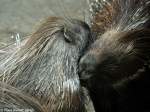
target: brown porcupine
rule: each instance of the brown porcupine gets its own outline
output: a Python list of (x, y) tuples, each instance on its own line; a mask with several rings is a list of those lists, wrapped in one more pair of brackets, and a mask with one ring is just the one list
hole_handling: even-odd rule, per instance
[(39, 28), (36, 32), (31, 35), (25, 43), (17, 50), (14, 49), (12, 54), (10, 56), (4, 55), (7, 59), (3, 59), (0, 66), (2, 74), (0, 75), (1, 79), (0, 84), (0, 108), (25, 109), (30, 109), (35, 112), (82, 112), (86, 111), (84, 107), (84, 96), (82, 93), (78, 76), (78, 61), (80, 56), (90, 40), (90, 30), (89, 26), (85, 23), (81, 21), (73, 19), (64, 19), (56, 17), (49, 17)]
[(149, 93), (150, 85), (150, 62), (149, 64), (150, 58), (150, 0), (97, 0), (92, 2), (91, 3), (92, 14), (91, 27), (92, 32), (96, 40), (89, 48), (84, 55), (80, 60), (80, 72), (81, 84), (87, 88), (90, 96), (93, 102), (96, 112), (150, 112), (150, 91)]

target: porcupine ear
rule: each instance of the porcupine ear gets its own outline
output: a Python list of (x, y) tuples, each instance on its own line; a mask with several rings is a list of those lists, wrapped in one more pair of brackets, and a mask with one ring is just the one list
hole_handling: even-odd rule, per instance
[(66, 28), (63, 29), (64, 35), (64, 39), (65, 37), (66, 42), (70, 43), (74, 43), (75, 41), (74, 35), (76, 35), (74, 33), (70, 31)]

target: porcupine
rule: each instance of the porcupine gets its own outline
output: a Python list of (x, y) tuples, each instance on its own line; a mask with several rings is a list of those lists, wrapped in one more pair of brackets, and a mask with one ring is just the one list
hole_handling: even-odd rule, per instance
[(90, 96), (93, 102), (94, 106), (96, 112), (150, 112), (150, 91), (149, 93), (150, 85), (150, 51), (150, 0), (96, 0), (91, 3), (92, 14), (91, 27), (92, 32), (95, 37), (95, 42), (91, 44), (88, 49), (80, 60), (80, 74), (81, 84), (87, 88)]
[(84, 96), (82, 93), (82, 89), (80, 86), (78, 75), (78, 61), (83, 51), (86, 47), (91, 38), (90, 34), (90, 30), (89, 26), (85, 23), (81, 21), (73, 19), (65, 19), (57, 17), (49, 17), (37, 30), (36, 32), (31, 35), (26, 42), (5, 61), (1, 62), (1, 67), (2, 71), (5, 71), (1, 74), (0, 89), (0, 108), (21, 109), (30, 109), (36, 112), (82, 112), (86, 111), (84, 107)]

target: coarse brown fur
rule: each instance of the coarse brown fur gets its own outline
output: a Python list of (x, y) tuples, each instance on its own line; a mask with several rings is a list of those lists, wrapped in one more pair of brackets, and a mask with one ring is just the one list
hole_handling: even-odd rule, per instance
[(78, 61), (83, 51), (86, 47), (90, 38), (90, 30), (87, 24), (78, 20), (72, 19), (66, 19), (55, 17), (51, 17), (44, 21), (43, 23), (36, 32), (31, 35), (25, 43), (25, 44), (17, 49), (14, 49), (11, 53), (13, 54), (3, 55), (7, 57), (1, 61), (1, 65), (0, 67), (2, 72), (1, 76), (0, 87), (0, 108), (26, 109), (30, 109), (36, 112), (82, 112), (86, 111), (84, 105), (84, 97), (82, 89), (80, 86), (78, 75)]
[(95, 41), (89, 48), (81, 59), (80, 62), (80, 76), (82, 85), (88, 88), (89, 92), (95, 108), (96, 112), (150, 112), (150, 98), (149, 94), (150, 82), (150, 67), (149, 69), (150, 52), (150, 1), (148, 0), (97, 0), (96, 4), (100, 4), (96, 12), (93, 13), (92, 27), (92, 32), (96, 39)]

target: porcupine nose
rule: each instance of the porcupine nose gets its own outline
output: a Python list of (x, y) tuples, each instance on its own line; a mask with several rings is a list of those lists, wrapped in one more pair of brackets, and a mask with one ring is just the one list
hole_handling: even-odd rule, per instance
[(96, 64), (96, 60), (94, 56), (90, 55), (86, 55), (84, 56), (80, 59), (79, 66), (79, 73), (80, 79), (84, 79), (82, 80), (90, 78), (92, 75), (92, 74), (94, 71)]

